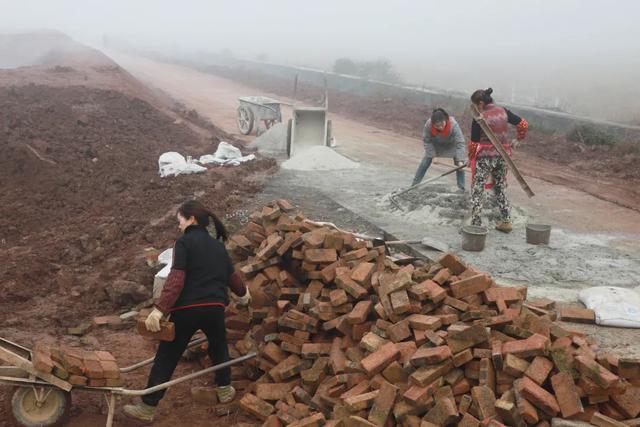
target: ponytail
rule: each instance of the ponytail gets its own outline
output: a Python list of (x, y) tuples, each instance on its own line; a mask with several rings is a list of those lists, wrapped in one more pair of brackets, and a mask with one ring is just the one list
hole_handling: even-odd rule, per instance
[(492, 88), (487, 89), (480, 89), (475, 91), (471, 96), (471, 100), (473, 104), (478, 105), (481, 101), (485, 104), (490, 104), (494, 102), (491, 96), (493, 92)]
[(205, 208), (203, 204), (195, 200), (187, 200), (179, 207), (178, 212), (181, 216), (187, 219), (193, 217), (194, 217), (198, 224), (205, 227), (208, 227), (210, 223), (210, 218), (213, 222), (216, 233), (216, 239), (226, 242), (228, 239), (228, 233), (222, 221), (211, 211)]
[(226, 242), (228, 239), (228, 233), (226, 229), (226, 228), (222, 222), (213, 212), (209, 211), (208, 213), (209, 217), (213, 220), (213, 222), (216, 232), (216, 239)]

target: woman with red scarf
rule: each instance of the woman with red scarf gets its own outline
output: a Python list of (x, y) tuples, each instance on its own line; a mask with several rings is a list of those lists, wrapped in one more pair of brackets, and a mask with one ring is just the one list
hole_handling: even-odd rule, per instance
[[(423, 139), (425, 151), (425, 155), (420, 164), (416, 172), (412, 185), (416, 185), (421, 182), (431, 164), (434, 157), (438, 157), (453, 158), (456, 166), (461, 166), (467, 156), (465, 138), (456, 120), (452, 117), (442, 108), (437, 108), (432, 113), (431, 118), (426, 121), (423, 133)], [(456, 172), (457, 185), (460, 190), (464, 191), (465, 187), (465, 172), (461, 169)]]

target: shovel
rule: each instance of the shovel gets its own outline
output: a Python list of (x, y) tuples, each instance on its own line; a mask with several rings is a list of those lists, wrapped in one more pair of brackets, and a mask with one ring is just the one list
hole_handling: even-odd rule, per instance
[(451, 174), (468, 166), (465, 162), (463, 165), (458, 166), (443, 173), (437, 176), (412, 186), (406, 189), (391, 195), (390, 200), (394, 206), (398, 208), (399, 210), (403, 210), (396, 198), (401, 195), (405, 194), (409, 192), (425, 186), (443, 177)]
[(376, 246), (383, 243), (388, 246), (399, 245), (405, 245), (420, 244), (425, 247), (431, 249), (442, 252), (447, 252), (450, 248), (444, 243), (434, 239), (428, 237), (424, 237), (420, 240), (407, 240), (385, 241), (381, 239), (374, 239), (374, 246)]

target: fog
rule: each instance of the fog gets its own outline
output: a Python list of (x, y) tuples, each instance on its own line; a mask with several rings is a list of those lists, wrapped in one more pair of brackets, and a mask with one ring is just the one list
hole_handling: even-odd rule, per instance
[(127, 0), (1, 1), (0, 31), (11, 32), (46, 28), (60, 30), (81, 41), (99, 46), (105, 38), (112, 47), (125, 45), (168, 53), (218, 52), (226, 48), (238, 57), (255, 58), (259, 56), (275, 62), (329, 69), (336, 58), (347, 57), (357, 60), (389, 59), (406, 83), (466, 92), (491, 85), (502, 99), (533, 105), (553, 107), (578, 114), (640, 124), (640, 13), (640, 2), (634, 0), (604, 1), (585, 0), (505, 1), (490, 0), (456, 1), (366, 1), (362, 0), (310, 2), (287, 0), (203, 1)]

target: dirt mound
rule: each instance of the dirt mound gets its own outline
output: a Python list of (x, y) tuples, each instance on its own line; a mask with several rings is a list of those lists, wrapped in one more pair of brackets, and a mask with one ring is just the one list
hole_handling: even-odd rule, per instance
[[(163, 247), (170, 244), (175, 226), (172, 213), (176, 204), (196, 193), (220, 214), (228, 212), (241, 194), (259, 190), (259, 183), (251, 180), (251, 173), (273, 166), (269, 160), (258, 160), (236, 168), (213, 168), (202, 176), (188, 176), (175, 179), (159, 179), (157, 172), (157, 158), (163, 151), (177, 150), (199, 155), (213, 152), (220, 137), (229, 138), (219, 131), (207, 141), (145, 102), (113, 91), (81, 87), (62, 88), (32, 85), (22, 87), (0, 88), (0, 103), (4, 124), (0, 130), (0, 180), (8, 184), (0, 197), (0, 262), (6, 267), (0, 277), (0, 287), (3, 291), (2, 305), (29, 306), (42, 297), (44, 301), (56, 300), (56, 306), (45, 304), (39, 309), (41, 316), (50, 316), (59, 326), (71, 326), (85, 315), (114, 309), (102, 288), (118, 279), (150, 285), (154, 273), (144, 265), (141, 250), (147, 246)], [(71, 311), (64, 308), (77, 302), (83, 302)], [(1, 317), (11, 316), (8, 309)]]

